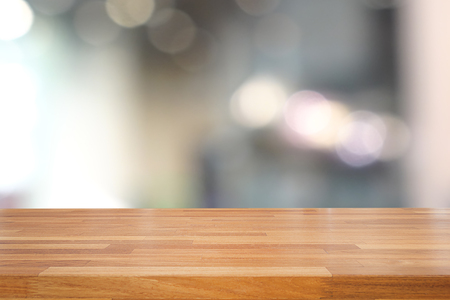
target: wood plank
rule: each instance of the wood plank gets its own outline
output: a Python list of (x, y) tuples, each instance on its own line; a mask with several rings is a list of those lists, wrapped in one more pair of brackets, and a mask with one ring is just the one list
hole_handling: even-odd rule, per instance
[(0, 244), (0, 249), (103, 249), (107, 248), (111, 244)]
[[(64, 235), (62, 236), (42, 236), (39, 235), (35, 236), (0, 236), (0, 240), (24, 240), (28, 241), (41, 240), (50, 241), (54, 240), (73, 241), (79, 240), (83, 241), (96, 240), (106, 240), (110, 241), (115, 240), (119, 241), (126, 240), (143, 240), (147, 237), (143, 236), (69, 236)], [(40, 233), (35, 233), (38, 234)]]
[(139, 276), (152, 277), (160, 276), (169, 277), (209, 277), (213, 276), (228, 277), (331, 277), (331, 273), (324, 267), (233, 267), (198, 267), (194, 268), (190, 267), (103, 267), (50, 267), (38, 275), (41, 276), (108, 276), (131, 277)]
[[(42, 276), (25, 278), (27, 294), (32, 298), (112, 298), (135, 299), (306, 299), (318, 299), (332, 295), (327, 290), (331, 277), (293, 277), (288, 279), (283, 277), (213, 277), (209, 276), (197, 277), (129, 277), (125, 276), (121, 277), (98, 276), (90, 277), (73, 277)], [(14, 282), (10, 282), (14, 288)], [(0, 297), (2, 296), (0, 288)]]
[(398, 243), (398, 241), (394, 243), (372, 244), (357, 244), (355, 245), (361, 249), (370, 249), (374, 250), (383, 249), (396, 249), (419, 250), (450, 250), (450, 244), (445, 244), (445, 242), (437, 243)]
[(450, 291), (450, 280), (449, 276), (437, 277), (411, 276), (347, 276), (334, 276), (331, 286), (333, 296), (337, 298), (363, 298), (369, 295), (377, 299), (449, 299)]
[[(75, 298), (71, 297), (73, 298), (39, 298), (37, 299), (44, 300), (114, 300), (111, 298)], [(0, 298), (3, 300), (30, 300), (30, 298)]]
[(308, 209), (55, 209), (0, 209), (0, 299), (34, 299), (78, 298), (127, 299), (365, 299), (450, 299), (450, 209), (393, 208), (361, 209), (346, 208), (340, 209)]

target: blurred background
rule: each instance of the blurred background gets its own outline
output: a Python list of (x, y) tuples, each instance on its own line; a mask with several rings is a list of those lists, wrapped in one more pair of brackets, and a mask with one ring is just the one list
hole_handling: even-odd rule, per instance
[(444, 0), (172, 0), (2, 0), (0, 4), (0, 208), (136, 207), (141, 208), (218, 207), (450, 207), (450, 73), (450, 1)]

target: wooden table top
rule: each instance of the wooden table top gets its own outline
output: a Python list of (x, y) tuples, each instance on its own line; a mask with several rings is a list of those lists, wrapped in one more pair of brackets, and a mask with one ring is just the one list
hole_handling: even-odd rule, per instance
[(351, 298), (374, 299), (450, 299), (450, 209), (432, 209), (398, 208), (380, 209), (361, 209), (83, 209), (53, 210), (9, 209), (0, 210), (0, 298), (90, 298), (113, 299), (345, 299)]

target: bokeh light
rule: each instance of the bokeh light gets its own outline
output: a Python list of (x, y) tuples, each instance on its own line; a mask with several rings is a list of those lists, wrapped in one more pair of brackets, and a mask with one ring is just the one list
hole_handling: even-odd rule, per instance
[(312, 146), (317, 148), (330, 150), (334, 148), (337, 142), (338, 138), (338, 132), (344, 121), (349, 112), (349, 108), (340, 102), (334, 101), (328, 101), (328, 105), (330, 109), (329, 119), (326, 126), (321, 130), (312, 135), (309, 136), (304, 140)]
[(154, 0), (129, 0), (125, 1), (121, 0), (106, 0), (106, 6), (107, 12), (113, 21), (122, 26), (130, 28), (135, 27), (142, 25), (147, 22), (150, 18), (152, 14), (155, 7), (155, 4)]
[(324, 129), (330, 121), (332, 113), (328, 100), (322, 94), (312, 91), (300, 91), (290, 97), (287, 102), (284, 113), (285, 119), (289, 127), (299, 134), (306, 137), (313, 135)]
[(268, 55), (276, 57), (286, 55), (292, 53), (299, 46), (300, 36), (300, 28), (293, 20), (286, 15), (278, 13), (274, 13), (264, 17), (259, 21), (255, 30), (255, 39), (254, 37), (255, 44), (259, 50)]
[(157, 49), (165, 53), (174, 54), (187, 50), (193, 42), (196, 35), (196, 27), (190, 16), (181, 11), (168, 8), (158, 11), (152, 21), (149, 25), (149, 36), (152, 43)]
[(280, 110), (286, 99), (286, 93), (282, 84), (269, 77), (258, 77), (248, 81), (241, 86), (233, 95), (230, 103), (230, 107), (233, 118), (242, 125), (253, 128), (262, 127), (267, 125), (276, 119), (280, 112)]
[(327, 125), (320, 130), (313, 133), (309, 135), (303, 135), (300, 140), (296, 139), (304, 146), (312, 148), (324, 150), (333, 150), (338, 140), (338, 135), (340, 127), (342, 126), (349, 111), (347, 106), (340, 102), (334, 101), (328, 101), (329, 112)]
[(168, 22), (172, 16), (177, 10), (173, 8), (172, 7), (171, 3), (165, 3), (168, 5), (160, 7), (159, 8), (158, 4), (161, 5), (160, 2), (155, 2), (155, 7), (154, 12), (149, 20), (148, 19), (147, 25), (151, 28), (155, 28), (159, 26)]
[(87, 1), (77, 8), (74, 18), (74, 24), (76, 32), (81, 39), (87, 43), (95, 46), (107, 44), (115, 40), (119, 36), (121, 28), (109, 18), (108, 14), (107, 14), (104, 2), (100, 1)]
[(30, 3), (33, 8), (39, 12), (48, 15), (56, 15), (64, 13), (70, 10), (73, 6), (75, 2), (75, 0), (29, 0)]
[(236, 0), (236, 2), (241, 9), (249, 15), (258, 16), (266, 14), (272, 11), (279, 5), (280, 1), (281, 0)]
[(336, 148), (337, 153), (341, 160), (348, 165), (354, 167), (362, 167), (373, 163), (379, 159), (382, 150), (386, 134), (386, 128), (381, 118), (375, 114), (367, 111), (360, 111), (352, 113), (348, 118), (348, 121), (340, 128), (338, 137), (339, 139)]
[(37, 119), (37, 110), (35, 101), (37, 88), (34, 78), (29, 70), (19, 64), (0, 64), (0, 192), (8, 192), (17, 188), (26, 181), (33, 169), (33, 161), (32, 132)]
[(12, 40), (20, 37), (26, 34), (30, 29), (32, 25), (34, 16), (33, 12), (28, 3), (22, 0), (2, 0), (0, 3), (0, 40)]

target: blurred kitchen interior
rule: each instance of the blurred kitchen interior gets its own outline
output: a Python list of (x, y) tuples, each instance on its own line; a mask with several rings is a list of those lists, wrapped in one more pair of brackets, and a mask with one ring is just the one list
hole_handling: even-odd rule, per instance
[(9, 0), (0, 2), (0, 208), (121, 207), (156, 208), (197, 207), (450, 207), (450, 82), (450, 0), (394, 1), (390, 0), (82, 0)]

